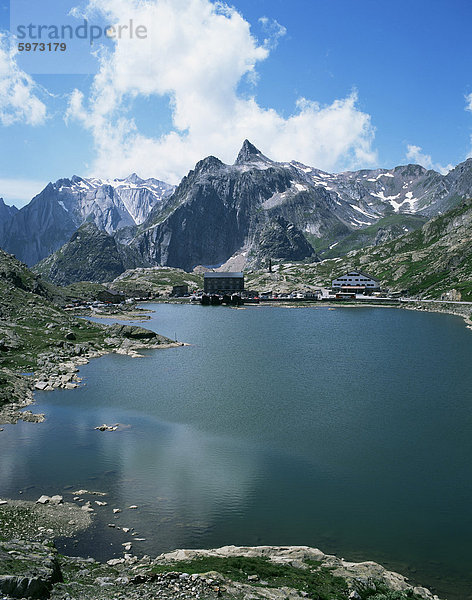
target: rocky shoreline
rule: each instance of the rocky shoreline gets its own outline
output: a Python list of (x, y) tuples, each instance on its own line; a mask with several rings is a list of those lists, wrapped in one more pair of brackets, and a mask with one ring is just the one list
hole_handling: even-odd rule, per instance
[(37, 359), (38, 368), (30, 378), (16, 374), (15, 389), (10, 402), (0, 408), (0, 424), (13, 424), (21, 420), (32, 422), (41, 422), (45, 419), (43, 415), (23, 410), (28, 406), (34, 403), (34, 391), (51, 391), (55, 389), (75, 389), (80, 385), (79, 368), (94, 359), (110, 353), (115, 353), (137, 358), (142, 356), (141, 350), (160, 349), (185, 346), (184, 342), (174, 342), (149, 330), (132, 325), (121, 325), (117, 324), (109, 326), (98, 324), (107, 334), (102, 345), (87, 343), (75, 344), (71, 341), (63, 343), (60, 351), (52, 352), (45, 352), (39, 355)]
[(33, 541), (15, 539), (0, 542), (0, 592), (5, 600), (12, 598), (28, 598), (63, 600), (153, 600), (157, 599), (208, 600), (217, 598), (247, 600), (299, 600), (306, 597), (315, 600), (440, 600), (426, 588), (412, 585), (400, 574), (388, 570), (374, 562), (354, 563), (306, 546), (269, 546), (247, 547), (228, 546), (206, 550), (178, 550), (152, 558), (146, 555), (139, 558), (126, 551), (123, 557), (101, 563), (90, 558), (60, 556), (50, 540)]
[(422, 302), (414, 302), (406, 304), (402, 304), (401, 307), (407, 310), (413, 310), (427, 312), (431, 312), (443, 314), (447, 314), (462, 317), (468, 329), (472, 329), (472, 303), (468, 305), (450, 304), (440, 301), (426, 301)]
[[(102, 563), (92, 558), (59, 555), (53, 541), (58, 538), (70, 538), (90, 527), (97, 511), (109, 508), (105, 493), (81, 489), (54, 496), (41, 495), (36, 501), (0, 500), (0, 599), (5, 600), (16, 598), (30, 598), (60, 600), (186, 600), (212, 600), (218, 598), (237, 600), (299, 600), (303, 598), (318, 600), (438, 600), (438, 596), (426, 588), (412, 583), (404, 576), (372, 561), (352, 562), (307, 546), (227, 546), (211, 549), (179, 549), (153, 557), (133, 554), (133, 542), (139, 540), (132, 528), (110, 523), (109, 527), (120, 528), (130, 541), (123, 543), (122, 555)], [(131, 504), (122, 510), (140, 508)], [(113, 513), (121, 513), (122, 509), (113, 508)]]

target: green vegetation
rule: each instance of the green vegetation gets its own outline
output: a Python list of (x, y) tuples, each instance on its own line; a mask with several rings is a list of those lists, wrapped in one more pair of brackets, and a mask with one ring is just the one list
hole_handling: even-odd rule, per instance
[(314, 597), (320, 600), (334, 600), (346, 594), (347, 588), (344, 578), (334, 576), (328, 568), (318, 567), (314, 569), (303, 569), (294, 567), (288, 564), (276, 563), (261, 557), (206, 557), (188, 561), (184, 561), (169, 565), (156, 566), (152, 568), (152, 573), (163, 573), (171, 569), (189, 573), (203, 573), (211, 571), (216, 571), (231, 580), (247, 583), (250, 576), (257, 576), (262, 583), (251, 582), (255, 585), (263, 585), (267, 587), (278, 587), (287, 586), (308, 593), (309, 597)]
[(96, 300), (99, 293), (108, 289), (106, 285), (85, 281), (74, 283), (60, 289), (64, 296), (64, 302), (68, 303), (75, 302), (80, 302), (84, 301), (88, 302)]
[(100, 231), (94, 223), (86, 222), (73, 234), (70, 240), (54, 253), (41, 261), (33, 267), (33, 271), (41, 275), (49, 281), (57, 285), (66, 285), (79, 281), (107, 282), (113, 279), (130, 267), (135, 265), (138, 258), (129, 247), (118, 243), (115, 239), (104, 231)]
[[(455, 290), (460, 293), (462, 301), (472, 301), (472, 201), (468, 201), (444, 214), (429, 221), (419, 229), (393, 240), (374, 247), (369, 247), (350, 252), (346, 256), (323, 260), (319, 263), (285, 263), (283, 267), (275, 264), (273, 273), (255, 270), (247, 272), (246, 282), (248, 288), (261, 291), (270, 290), (283, 292), (306, 288), (329, 287), (332, 279), (349, 269), (358, 268), (379, 279), (383, 288), (395, 291), (403, 291), (412, 296), (418, 295), (423, 298), (440, 299), (442, 294)], [(385, 219), (394, 219), (399, 215), (394, 215)]]
[[(274, 562), (264, 557), (247, 557), (243, 556), (225, 557), (215, 557), (211, 556), (153, 566), (151, 573), (156, 574), (162, 574), (171, 571), (184, 572), (190, 574), (198, 574), (212, 572), (217, 572), (229, 580), (242, 583), (250, 583), (256, 587), (271, 587), (276, 588), (287, 587), (306, 593), (308, 598), (319, 600), (340, 600), (348, 596), (349, 588), (345, 578), (333, 573), (333, 568), (329, 568), (316, 561), (305, 560), (306, 568), (296, 567), (288, 563)], [(354, 587), (362, 599), (379, 600), (394, 600), (419, 599), (419, 597), (411, 592), (398, 592), (389, 590), (387, 586), (379, 581), (369, 585), (361, 583)]]
[[(18, 373), (35, 371), (39, 365), (38, 361), (42, 353), (53, 351), (59, 355), (69, 345), (103, 345), (106, 333), (103, 327), (76, 319), (62, 310), (48, 299), (50, 288), (42, 288), (42, 283), (32, 277), (24, 266), (20, 271), (19, 279), (13, 276), (14, 284), (0, 274), (0, 337), (2, 341), (0, 352), (2, 367)], [(2, 389), (8, 383), (0, 381), (0, 404), (3, 396)], [(5, 254), (0, 256), (5, 263)], [(20, 281), (22, 286), (17, 286)]]

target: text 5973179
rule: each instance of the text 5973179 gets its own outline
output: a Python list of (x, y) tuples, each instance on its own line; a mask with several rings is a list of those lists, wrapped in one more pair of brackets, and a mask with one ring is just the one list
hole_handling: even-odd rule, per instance
[(19, 42), (18, 45), (18, 51), (21, 52), (25, 51), (28, 52), (65, 52), (67, 49), (67, 44), (64, 42), (48, 42), (50, 43), (36, 42), (32, 43), (28, 42)]

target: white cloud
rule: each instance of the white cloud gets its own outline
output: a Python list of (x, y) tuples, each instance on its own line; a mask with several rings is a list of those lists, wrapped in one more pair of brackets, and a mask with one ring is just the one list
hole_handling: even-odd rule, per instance
[(264, 39), (264, 45), (266, 48), (273, 49), (277, 46), (279, 39), (286, 35), (287, 29), (282, 25), (278, 23), (275, 19), (271, 19), (265, 16), (258, 19), (268, 37)]
[(0, 34), (0, 123), (6, 127), (17, 122), (35, 126), (43, 123), (46, 118), (46, 106), (38, 97), (39, 90), (32, 78), (20, 69), (16, 63), (15, 58), (17, 51), (10, 43), (8, 37), (4, 34)]
[(422, 152), (422, 148), (418, 146), (414, 145), (407, 145), (406, 159), (411, 162), (422, 166), (427, 169), (432, 169), (437, 171), (444, 175), (448, 173), (453, 167), (452, 163), (447, 165), (448, 166), (443, 166), (438, 163), (434, 163), (431, 156)]
[(465, 96), (466, 104), (465, 110), (471, 112), (472, 112), (472, 93), (469, 94)]
[[(260, 45), (251, 33), (249, 24), (233, 7), (207, 0), (90, 0), (87, 12), (99, 11), (109, 22), (143, 24), (148, 30), (146, 40), (123, 37), (115, 42), (112, 51), (101, 50), (100, 68), (88, 98), (76, 90), (70, 98), (67, 119), (77, 119), (92, 133), (96, 152), (92, 173), (102, 176), (120, 176), (136, 171), (145, 176), (154, 175), (175, 184), (202, 157), (212, 153), (226, 162), (232, 162), (243, 140), (248, 138), (270, 157), (279, 160), (296, 160), (328, 170), (344, 169), (375, 164), (376, 155), (372, 148), (374, 132), (369, 115), (359, 110), (355, 92), (326, 106), (301, 98), (287, 119), (273, 109), (260, 107), (255, 97), (240, 94), (237, 87), (244, 78), (256, 81), (256, 64), (268, 58), (272, 46), (285, 32), (283, 26), (264, 18), (262, 23), (269, 31), (267, 39)], [(167, 97), (172, 113), (172, 130), (159, 138), (150, 137), (139, 130), (130, 114), (133, 99), (141, 96), (148, 98)]]
[(44, 188), (47, 182), (38, 180), (30, 180), (10, 178), (0, 178), (0, 198), (3, 198), (7, 204), (12, 204), (20, 208), (26, 204)]

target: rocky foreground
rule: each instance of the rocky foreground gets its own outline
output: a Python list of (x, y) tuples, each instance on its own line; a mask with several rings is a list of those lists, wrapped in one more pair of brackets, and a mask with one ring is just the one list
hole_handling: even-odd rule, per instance
[(49, 598), (62, 600), (181, 599), (208, 599), (219, 598), (249, 600), (294, 600), (304, 598), (316, 600), (365, 600), (404, 600), (409, 599), (438, 600), (436, 596), (424, 588), (411, 586), (403, 576), (386, 570), (374, 562), (353, 563), (325, 554), (317, 549), (301, 546), (279, 547), (272, 546), (250, 547), (228, 546), (211, 550), (180, 550), (151, 559), (148, 555), (139, 559), (128, 554), (123, 558), (110, 560), (104, 565), (91, 558), (75, 558), (59, 556), (50, 541), (30, 542), (12, 540), (0, 543), (0, 592), (5, 600), (11, 598)]
[[(293, 600), (303, 598), (318, 600), (440, 600), (427, 589), (411, 585), (406, 578), (373, 562), (353, 563), (305, 546), (271, 546), (243, 547), (229, 546), (208, 550), (178, 550), (156, 557), (132, 555), (132, 543), (125, 543), (122, 556), (100, 563), (92, 558), (70, 557), (58, 554), (54, 546), (54, 539), (74, 536), (80, 531), (86, 531), (94, 517), (91, 502), (74, 504), (59, 496), (40, 496), (36, 502), (13, 500), (0, 500), (0, 599), (27, 598), (66, 600), (116, 600), (193, 599), (208, 600), (216, 598), (247, 600)], [(82, 490), (73, 493), (99, 498), (101, 493)], [(94, 501), (93, 505), (107, 505), (102, 501)]]

